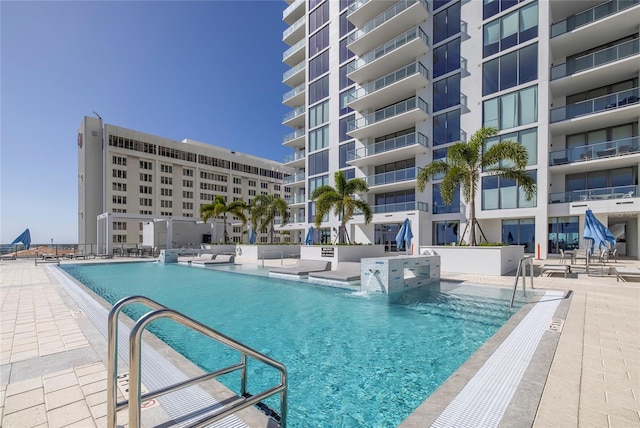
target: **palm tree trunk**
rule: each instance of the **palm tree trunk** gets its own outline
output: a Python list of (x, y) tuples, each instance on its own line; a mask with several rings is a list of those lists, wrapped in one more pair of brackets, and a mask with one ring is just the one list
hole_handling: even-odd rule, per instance
[(472, 247), (477, 245), (476, 239), (475, 228), (476, 224), (475, 211), (475, 193), (472, 189), (469, 204), (469, 212), (470, 232), (469, 243)]
[(229, 242), (228, 234), (227, 230), (226, 213), (223, 218), (224, 224), (224, 242), (225, 244)]
[(270, 223), (270, 232), (269, 230), (270, 238), (270, 244), (273, 244), (274, 225), (274, 220), (273, 219)]

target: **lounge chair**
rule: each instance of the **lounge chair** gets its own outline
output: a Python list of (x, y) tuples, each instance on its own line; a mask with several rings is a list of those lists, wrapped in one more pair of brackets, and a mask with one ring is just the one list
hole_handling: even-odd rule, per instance
[(338, 262), (336, 270), (316, 272), (310, 272), (308, 275), (310, 279), (315, 278), (339, 282), (349, 282), (360, 281), (361, 277), (361, 269), (360, 262)]
[(553, 159), (554, 165), (562, 165), (567, 164), (569, 163), (569, 159), (567, 157), (563, 157), (561, 158), (557, 158)]
[(541, 267), (541, 271), (540, 276), (543, 276), (543, 274), (547, 273), (549, 277), (551, 275), (554, 273), (562, 273), (564, 274), (564, 278), (566, 278), (568, 273), (571, 273), (571, 269), (570, 265), (544, 265)]
[(213, 260), (216, 256), (215, 254), (207, 253), (203, 253), (197, 256), (179, 256), (178, 258), (178, 262), (185, 262), (187, 263), (195, 261), (202, 261)]
[(621, 279), (623, 282), (627, 282), (625, 278), (628, 277), (633, 277), (640, 278), (640, 269), (631, 267), (625, 267), (623, 266), (619, 267), (617, 266), (610, 269), (615, 273), (618, 283)]
[(318, 260), (312, 260), (298, 259), (295, 265), (290, 266), (270, 269), (269, 272), (271, 274), (281, 274), (288, 275), (307, 276), (311, 272), (318, 272), (330, 270), (331, 262)]
[(196, 260), (192, 260), (191, 265), (201, 265), (205, 266), (221, 264), (233, 264), (235, 261), (235, 255), (224, 255), (212, 255), (215, 257), (208, 260), (201, 260), (203, 259)]
[(16, 260), (16, 255), (14, 254), (5, 254), (1, 256), (0, 255), (0, 260)]

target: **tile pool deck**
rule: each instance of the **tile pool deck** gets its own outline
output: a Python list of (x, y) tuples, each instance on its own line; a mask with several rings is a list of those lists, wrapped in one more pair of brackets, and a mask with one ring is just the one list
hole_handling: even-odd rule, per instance
[[(96, 333), (89, 319), (83, 317), (75, 303), (45, 265), (34, 266), (33, 260), (0, 261), (0, 418), (2, 427), (106, 427), (106, 341)], [(574, 291), (546, 381), (539, 378), (544, 387), (541, 397), (526, 397), (537, 409), (533, 427), (640, 427), (640, 282), (617, 282), (614, 276), (596, 277), (579, 274), (578, 278), (536, 277), (533, 285), (537, 288)], [(449, 274), (443, 273), (443, 278), (474, 283), (512, 286), (515, 278)], [(500, 426), (521, 426), (518, 417), (507, 411)], [(618, 265), (640, 267), (639, 261), (619, 261)], [(426, 426), (421, 423), (406, 426)]]

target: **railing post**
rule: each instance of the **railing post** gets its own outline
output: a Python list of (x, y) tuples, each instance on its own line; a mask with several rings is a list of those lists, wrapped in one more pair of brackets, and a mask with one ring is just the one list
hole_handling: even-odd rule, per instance
[(244, 397), (246, 390), (247, 378), (246, 380), (247, 368), (246, 353), (241, 353), (241, 363), (243, 367), (242, 366), (241, 373), (241, 388), (240, 395)]

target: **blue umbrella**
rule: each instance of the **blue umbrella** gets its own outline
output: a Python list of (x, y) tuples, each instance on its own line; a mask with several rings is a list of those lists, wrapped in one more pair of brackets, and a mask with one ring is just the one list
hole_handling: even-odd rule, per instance
[(405, 219), (396, 237), (397, 248), (400, 249), (403, 247), (402, 243), (405, 243), (404, 248), (408, 251), (411, 245), (411, 241), (413, 237), (409, 220)]
[(13, 245), (17, 243), (22, 243), (25, 247), (27, 249), (31, 248), (30, 247), (31, 240), (30, 233), (29, 229), (27, 228), (24, 232), (15, 239), (10, 245)]
[(607, 243), (611, 243), (614, 247), (616, 243), (616, 237), (598, 220), (590, 209), (587, 209), (585, 216), (585, 222), (583, 238), (591, 241), (590, 251), (591, 255), (594, 251), (594, 247), (597, 243), (599, 249), (602, 250), (602, 246), (607, 247)]
[(252, 228), (250, 233), (249, 242), (250, 244), (254, 244), (256, 240), (255, 232), (253, 228)]
[(309, 229), (304, 242), (306, 246), (307, 245), (312, 245), (313, 243), (313, 237), (314, 229), (312, 225)]

